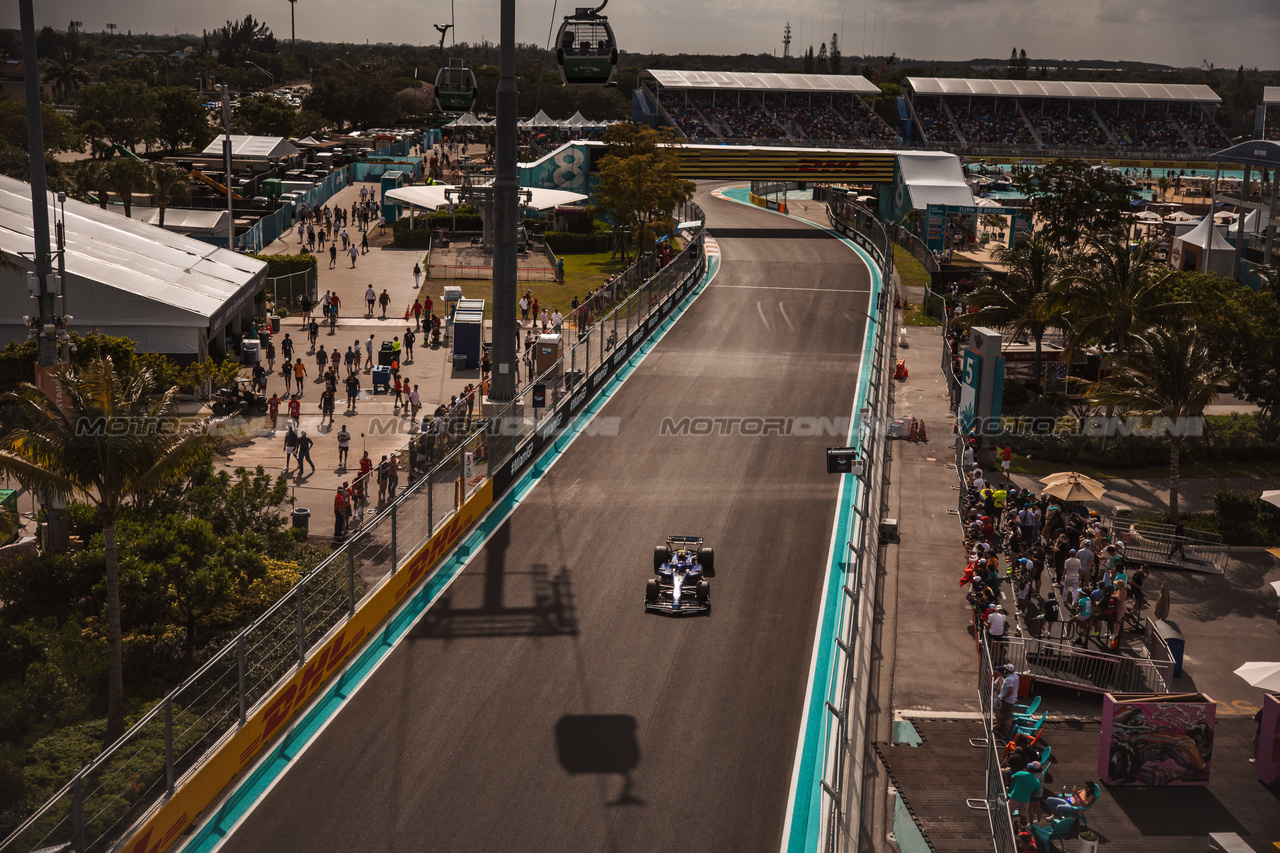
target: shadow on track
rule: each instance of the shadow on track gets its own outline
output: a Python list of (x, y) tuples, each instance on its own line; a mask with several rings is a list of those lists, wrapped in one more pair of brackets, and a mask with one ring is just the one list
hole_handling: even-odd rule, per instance
[(558, 758), (562, 768), (572, 775), (587, 773), (594, 774), (620, 774), (623, 779), (623, 787), (616, 800), (606, 803), (610, 806), (645, 805), (645, 801), (631, 793), (631, 774), (639, 762), (640, 755), (636, 732), (638, 723), (632, 715), (566, 715), (556, 723), (555, 732)]

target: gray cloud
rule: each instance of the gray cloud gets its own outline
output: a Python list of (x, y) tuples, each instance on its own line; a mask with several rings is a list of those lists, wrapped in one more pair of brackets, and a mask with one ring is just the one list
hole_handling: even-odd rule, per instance
[[(612, 0), (607, 12), (624, 49), (638, 52), (747, 54), (780, 52), (783, 27), (789, 19), (793, 30), (793, 55), (840, 32), (844, 54), (891, 52), (910, 58), (956, 60), (985, 56), (1002, 57), (1015, 45), (1037, 59), (1132, 59), (1195, 67), (1204, 59), (1220, 66), (1280, 67), (1280, 2), (1276, 0), (899, 0), (892, 4), (846, 4), (832, 0), (798, 3), (781, 0)], [(253, 14), (286, 39), (289, 33), (288, 0), (225, 0), (217, 5), (168, 0), (41, 0), (36, 5), (37, 23), (63, 29), (71, 19), (83, 21), (87, 31), (101, 31), (109, 20), (125, 31), (195, 32), (220, 26), (227, 19)], [(297, 0), (297, 36), (317, 41), (436, 43), (432, 23), (448, 21), (450, 4), (444, 0), (362, 0), (358, 5), (342, 0)], [(457, 40), (475, 42), (498, 38), (498, 0), (471, 0), (457, 4)], [(552, 21), (552, 0), (520, 0), (516, 36), (523, 42), (545, 44)], [(17, 27), (17, 4), (5, 3), (0, 11), (0, 26)], [(580, 0), (561, 0), (556, 7), (557, 20)]]

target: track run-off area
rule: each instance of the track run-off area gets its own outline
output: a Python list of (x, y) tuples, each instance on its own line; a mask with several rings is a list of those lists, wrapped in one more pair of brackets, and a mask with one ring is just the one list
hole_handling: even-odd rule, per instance
[[(872, 279), (859, 253), (823, 229), (712, 195), (715, 185), (701, 184), (697, 196), (720, 254), (702, 289), (644, 358), (618, 374), (577, 436), (481, 520), (487, 538), (448, 587), (329, 713), (301, 715), (287, 755), (270, 750), (271, 772), (251, 772), (186, 842), (186, 851), (656, 850), (775, 851), (789, 847), (797, 770), (807, 741), (802, 733), (841, 481), (825, 471), (825, 448), (847, 444), (859, 381)], [(701, 535), (716, 552), (710, 617), (670, 618), (644, 612), (643, 595), (655, 547), (668, 535)], [(545, 619), (549, 600), (557, 603), (554, 623)]]

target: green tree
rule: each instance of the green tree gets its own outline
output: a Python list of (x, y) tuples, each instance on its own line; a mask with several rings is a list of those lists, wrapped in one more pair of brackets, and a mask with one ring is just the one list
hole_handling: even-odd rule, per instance
[(162, 87), (152, 90), (156, 108), (155, 136), (172, 152), (188, 145), (201, 148), (213, 138), (215, 132), (209, 121), (209, 114), (193, 89), (186, 87)]
[(289, 137), (295, 134), (298, 113), (294, 107), (282, 99), (266, 94), (255, 94), (241, 99), (235, 111), (234, 123), (246, 133), (253, 135), (282, 136)]
[(1169, 502), (1168, 507), (1170, 522), (1177, 525), (1179, 518), (1179, 498), (1180, 452), (1185, 435), (1198, 434), (1195, 429), (1203, 420), (1203, 410), (1217, 397), (1217, 386), (1229, 377), (1230, 370), (1216, 355), (1194, 325), (1153, 328), (1131, 340), (1128, 347), (1115, 358), (1111, 375), (1090, 387), (1090, 395), (1096, 402), (1125, 411), (1166, 419), (1165, 426), (1170, 444)]
[[(56, 112), (50, 105), (42, 105), (41, 116), (43, 142), (46, 153), (60, 153), (79, 150), (83, 147), (84, 139), (74, 122)], [(27, 126), (25, 101), (0, 101), (0, 141), (22, 151), (27, 152)]]
[(230, 67), (238, 65), (260, 53), (275, 54), (276, 40), (269, 27), (249, 14), (239, 21), (227, 21), (225, 26), (218, 31), (219, 41), (219, 61), (222, 65)]
[[(596, 204), (630, 230), (638, 246), (651, 246), (656, 224), (668, 222), (675, 208), (692, 197), (696, 185), (679, 177), (679, 161), (671, 147), (675, 142), (674, 134), (668, 129), (657, 130), (629, 124), (612, 125), (603, 137), (609, 151), (602, 159), (598, 175), (599, 180), (596, 190)], [(624, 260), (628, 260), (625, 245), (623, 251)]]
[(133, 150), (139, 144), (155, 138), (156, 102), (151, 90), (143, 82), (126, 79), (91, 85), (80, 91), (77, 119), (81, 124), (90, 120), (95, 121), (101, 126), (103, 134), (108, 141)]
[(1123, 234), (1111, 232), (1088, 238), (1081, 258), (1066, 272), (1060, 285), (1058, 305), (1067, 322), (1066, 351), (1074, 356), (1088, 346), (1099, 345), (1106, 353), (1121, 353), (1138, 337), (1154, 326), (1180, 324), (1192, 306), (1173, 297), (1168, 286), (1173, 274), (1155, 260), (1151, 243), (1143, 243), (1131, 250)]
[(1082, 162), (1058, 159), (1039, 170), (1013, 176), (1015, 188), (1030, 199), (1041, 228), (1059, 246), (1074, 245), (1087, 235), (1122, 230), (1135, 191), (1128, 187), (1118, 174), (1104, 169), (1093, 169)]
[(1061, 282), (1062, 265), (1053, 245), (1042, 234), (1038, 233), (1013, 248), (1001, 247), (993, 251), (993, 260), (1007, 269), (1007, 278), (1002, 284), (988, 279), (971, 294), (968, 301), (978, 311), (960, 316), (967, 325), (985, 325), (1001, 329), (1016, 337), (1027, 333), (1035, 343), (1035, 372), (1037, 388), (1043, 394), (1043, 365), (1042, 344), (1045, 333), (1060, 323), (1059, 307), (1055, 298)]
[(829, 62), (826, 42), (820, 45), (814, 64), (815, 72), (819, 74), (826, 74), (828, 71), (828, 64)]
[(100, 358), (78, 370), (64, 369), (56, 375), (61, 405), (30, 383), (3, 398), (18, 424), (0, 440), (0, 468), (34, 491), (66, 498), (77, 494), (95, 506), (103, 526), (108, 654), (107, 742), (114, 742), (124, 731), (123, 649), (116, 523), (128, 501), (182, 475), (204, 457), (210, 439), (195, 428), (179, 426), (177, 388), (158, 391), (148, 371), (119, 372), (110, 358)]
[(80, 200), (88, 202), (96, 202), (104, 211), (107, 205), (110, 186), (110, 174), (106, 163), (98, 160), (87, 160), (77, 163), (74, 173), (74, 186), (73, 195)]
[(145, 192), (149, 187), (151, 176), (149, 164), (126, 156), (112, 158), (107, 167), (108, 179), (111, 190), (116, 193), (122, 202), (125, 216), (130, 217), (134, 193)]
[(76, 58), (72, 50), (63, 48), (42, 63), (44, 70), (44, 80), (52, 86), (56, 97), (60, 98), (63, 103), (69, 102), (74, 92), (89, 82), (90, 78), (85, 68), (85, 60)]
[(167, 208), (173, 199), (189, 199), (191, 195), (189, 178), (187, 173), (176, 167), (168, 164), (158, 162), (151, 164), (150, 179), (150, 189), (159, 213), (159, 227), (163, 228)]
[(833, 33), (830, 39), (830, 48), (829, 55), (830, 73), (839, 75), (843, 73), (842, 62), (842, 56), (837, 33)]

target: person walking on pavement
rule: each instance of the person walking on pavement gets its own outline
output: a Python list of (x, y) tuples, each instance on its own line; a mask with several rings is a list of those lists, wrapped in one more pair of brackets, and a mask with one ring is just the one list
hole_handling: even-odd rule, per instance
[(356, 265), (356, 263), (358, 252), (355, 246), (351, 245), (348, 250), (348, 252), (351, 262), (351, 268), (354, 269)]
[(298, 436), (291, 422), (287, 428), (286, 436), (284, 440), (285, 460), (284, 472), (288, 472), (290, 468), (290, 464), (296, 453), (298, 440)]
[(366, 340), (365, 345), (365, 361), (364, 366), (366, 371), (371, 370), (374, 362), (374, 335), (371, 333)]
[(288, 405), (288, 412), (291, 423), (290, 429), (296, 429), (300, 424), (300, 418), (301, 404), (298, 395), (291, 395)]
[(346, 381), (347, 403), (347, 409), (349, 413), (353, 414), (357, 413), (356, 405), (360, 390), (360, 382), (357, 374), (353, 373), (348, 376)]
[(308, 324), (308, 329), (310, 348), (309, 352), (314, 352), (315, 350), (318, 338), (319, 328), (318, 322), (313, 317)]
[(415, 283), (415, 287), (420, 286), (421, 277), (422, 273), (421, 268), (419, 264), (415, 262), (413, 270), (413, 275)]
[(393, 385), (395, 397), (395, 403), (393, 411), (399, 410), (402, 404), (402, 381), (399, 375), (393, 376)]
[(360, 248), (361, 254), (366, 254), (369, 252), (368, 237), (367, 232), (363, 232), (361, 237), (361, 241)]
[(267, 345), (267, 353), (268, 371), (273, 373), (276, 356), (276, 349), (273, 337), (269, 338)]
[(336, 265), (336, 261), (338, 249), (336, 243), (330, 245), (329, 249), (330, 257), (329, 269), (334, 269)]
[(283, 372), (287, 375), (292, 364), (294, 348), (294, 343), (291, 338), (289, 333), (286, 333), (281, 343), (281, 352), (283, 359)]
[(320, 405), (321, 415), (320, 425), (323, 427), (326, 417), (331, 424), (333, 420), (335, 406), (334, 399), (336, 395), (333, 387), (328, 387), (322, 392)]
[(419, 299), (415, 298), (412, 308), (415, 324), (415, 331), (421, 331), (421, 318), (423, 311), (423, 305)]
[(310, 465), (311, 473), (315, 473), (315, 466), (310, 455), (310, 450), (314, 445), (314, 441), (308, 437), (306, 431), (300, 431), (298, 438), (298, 475), (300, 480), (302, 475), (302, 467), (303, 463)]
[(306, 376), (307, 372), (300, 356), (293, 366), (293, 370), (297, 397), (301, 398), (303, 395), (303, 380)]
[(410, 414), (411, 423), (416, 423), (421, 406), (421, 400), (417, 384), (414, 384), (409, 394)]
[(381, 309), (381, 318), (386, 320), (386, 312), (390, 302), (390, 295), (385, 287), (379, 297), (379, 302)]
[(273, 393), (268, 403), (268, 409), (271, 428), (273, 432), (277, 429), (278, 415), (281, 401), (277, 395)]
[(339, 468), (346, 471), (350, 443), (351, 439), (351, 434), (347, 429), (345, 424), (343, 424), (336, 435), (338, 447), (339, 459)]
[(372, 284), (369, 284), (365, 293), (365, 299), (367, 306), (367, 316), (372, 318), (375, 308), (375, 304), (377, 297), (376, 292)]
[(410, 328), (406, 328), (403, 341), (406, 354), (405, 364), (413, 363), (413, 348), (416, 337), (414, 333)]

